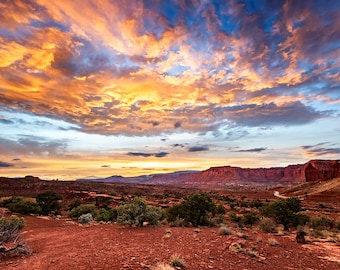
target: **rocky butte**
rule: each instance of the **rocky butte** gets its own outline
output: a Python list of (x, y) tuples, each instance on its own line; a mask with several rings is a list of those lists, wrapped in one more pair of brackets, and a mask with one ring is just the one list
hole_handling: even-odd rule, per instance
[(79, 179), (76, 181), (83, 181), (117, 183), (131, 183), (142, 184), (165, 185), (170, 185), (186, 187), (211, 188), (211, 189), (218, 188), (257, 186), (267, 186), (296, 183), (308, 181), (323, 181), (338, 177), (340, 176), (340, 160), (312, 160), (304, 164), (290, 165), (286, 167), (260, 168), (245, 168), (229, 166), (213, 167), (203, 171), (183, 171), (171, 173), (146, 175), (134, 177), (113, 176), (102, 179)]

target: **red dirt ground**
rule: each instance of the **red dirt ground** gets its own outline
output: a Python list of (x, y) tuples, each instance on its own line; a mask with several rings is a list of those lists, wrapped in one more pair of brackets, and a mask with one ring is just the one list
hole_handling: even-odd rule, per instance
[[(294, 233), (283, 236), (262, 233), (255, 229), (246, 229), (241, 232), (248, 235), (248, 239), (242, 239), (236, 235), (219, 235), (218, 228), (184, 228), (154, 227), (132, 228), (109, 224), (80, 225), (73, 221), (66, 219), (53, 219), (25, 216), (27, 224), (21, 234), (23, 239), (30, 247), (33, 254), (29, 256), (25, 255), (14, 258), (0, 258), (0, 269), (30, 269), (34, 270), (73, 269), (85, 270), (90, 269), (96, 270), (111, 269), (161, 269), (154, 267), (160, 263), (168, 263), (172, 255), (177, 254), (183, 258), (187, 269), (255, 269), (278, 269), (324, 269), (331, 270), (340, 268), (340, 248), (339, 243), (312, 243), (303, 245), (296, 243)], [(243, 252), (237, 252), (229, 248), (231, 244), (240, 242)], [(271, 237), (277, 241), (278, 245), (272, 246), (270, 242)], [(167, 230), (171, 230), (170, 238), (165, 237)]]

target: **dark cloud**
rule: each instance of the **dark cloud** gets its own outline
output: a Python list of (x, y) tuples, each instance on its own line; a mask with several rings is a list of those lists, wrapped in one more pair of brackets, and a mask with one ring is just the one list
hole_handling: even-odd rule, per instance
[(153, 156), (159, 158), (161, 158), (166, 156), (170, 153), (165, 152), (153, 153), (136, 152), (128, 152), (127, 155), (132, 156), (150, 157)]
[(295, 101), (297, 102), (286, 103), (281, 105), (277, 105), (273, 102), (268, 104), (257, 105), (253, 104), (248, 104), (236, 106), (225, 108), (226, 117), (230, 120), (239, 124), (246, 126), (259, 126), (282, 125), (300, 125), (312, 122), (313, 121), (328, 116), (330, 112), (322, 112), (316, 111), (313, 107), (304, 105), (301, 101)]
[(194, 152), (205, 151), (209, 150), (209, 147), (207, 146), (192, 146), (194, 147), (190, 147), (188, 148), (188, 152)]
[(158, 158), (164, 157), (168, 155), (170, 153), (164, 152), (158, 152), (160, 153), (155, 153), (154, 156)]
[(12, 159), (12, 161), (21, 161), (21, 159), (19, 158), (16, 158)]
[(248, 153), (253, 152), (258, 153), (264, 151), (268, 150), (266, 149), (268, 148), (261, 147), (260, 148), (256, 148), (248, 149), (233, 151), (236, 152), (244, 152)]
[(170, 145), (173, 147), (179, 147), (183, 148), (184, 146), (184, 144), (179, 144), (178, 143)]
[(153, 156), (153, 154), (140, 152), (128, 152), (127, 155), (132, 156), (137, 156), (148, 157)]
[(1, 161), (0, 162), (0, 168), (4, 167), (2, 168), (12, 167), (15, 165), (10, 163), (9, 163)]
[(111, 166), (109, 165), (103, 165), (100, 167), (105, 168), (109, 168)]

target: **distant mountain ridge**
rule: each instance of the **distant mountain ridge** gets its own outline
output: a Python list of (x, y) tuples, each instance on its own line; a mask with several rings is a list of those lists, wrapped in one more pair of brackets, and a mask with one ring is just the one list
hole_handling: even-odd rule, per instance
[[(128, 183), (141, 184), (164, 185), (169, 185), (187, 187), (210, 188), (225, 188), (233, 186), (253, 186), (262, 185), (266, 186), (284, 184), (305, 182), (306, 178), (313, 179), (313, 181), (319, 180), (329, 180), (322, 177), (324, 175), (331, 175), (335, 177), (340, 176), (340, 160), (312, 160), (304, 164), (290, 165), (284, 167), (262, 168), (245, 168), (229, 166), (213, 167), (203, 171), (181, 171), (170, 173), (144, 175), (133, 177), (125, 177), (117, 175), (105, 178), (93, 179), (77, 179), (77, 181), (115, 183)], [(306, 168), (308, 167), (307, 173), (315, 175), (314, 179), (310, 174), (306, 176)]]

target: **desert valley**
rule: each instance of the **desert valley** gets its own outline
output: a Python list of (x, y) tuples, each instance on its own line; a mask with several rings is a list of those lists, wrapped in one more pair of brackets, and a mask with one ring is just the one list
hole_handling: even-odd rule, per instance
[[(248, 169), (229, 167), (212, 168), (201, 172), (184, 172), (127, 178), (116, 176), (103, 179), (89, 179), (74, 181), (47, 181), (31, 176), (16, 179), (0, 178), (1, 200), (1, 215), (8, 219), (13, 215), (24, 218), (25, 224), (15, 242), (1, 243), (0, 269), (338, 269), (340, 265), (340, 163), (336, 160), (314, 160), (301, 165), (292, 165), (284, 168), (256, 169)], [(297, 222), (283, 219), (280, 225), (280, 217), (266, 213), (266, 206), (289, 200), (294, 197), (301, 205), (295, 217), (300, 217)], [(156, 223), (149, 217), (138, 223), (136, 217), (125, 218), (121, 216), (125, 206), (133, 204), (137, 199), (139, 206), (145, 203), (145, 209), (159, 209), (163, 211)], [(59, 207), (47, 214), (30, 212), (23, 205), (30, 203), (30, 208), (39, 201), (39, 195), (52, 191), (58, 195)], [(206, 217), (206, 223), (199, 223), (204, 219), (197, 219), (197, 224), (179, 212), (174, 220), (171, 215), (179, 204), (190, 210), (190, 203), (196, 204), (195, 199), (199, 201), (192, 211)], [(202, 213), (199, 208), (208, 203), (217, 206), (216, 211), (205, 209)], [(116, 216), (110, 218), (106, 215), (113, 209), (117, 209)], [(297, 233), (303, 231), (303, 243), (297, 241)], [(91, 220), (86, 220), (87, 214), (91, 214)], [(19, 247), (10, 251), (10, 247)], [(16, 202), (21, 199), (22, 205)]]

